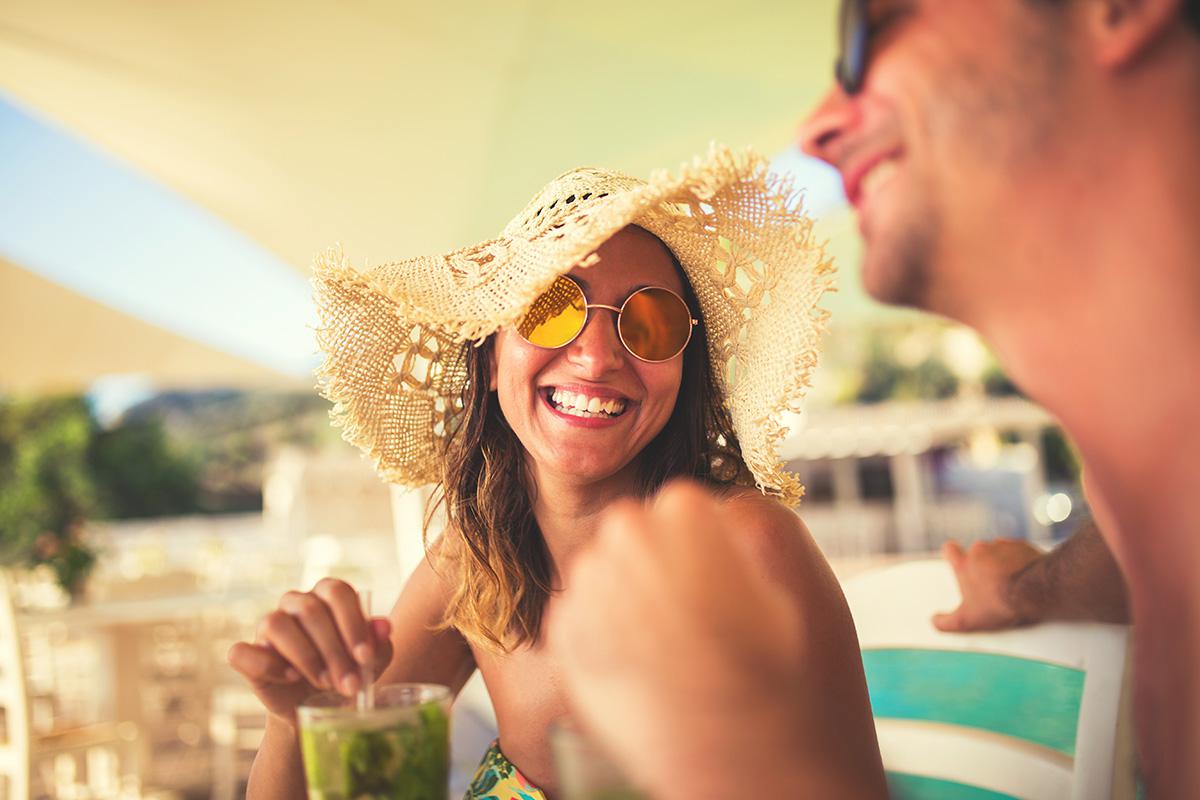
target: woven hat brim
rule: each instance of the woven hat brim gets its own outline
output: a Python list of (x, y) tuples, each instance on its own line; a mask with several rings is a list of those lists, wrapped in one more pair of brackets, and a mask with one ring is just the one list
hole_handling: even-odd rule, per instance
[[(817, 359), (819, 338), (827, 316), (817, 302), (832, 285), (832, 267), (789, 180), (770, 174), (760, 157), (715, 146), (708, 155), (683, 166), (675, 177), (662, 170), (643, 181), (597, 170), (577, 170), (555, 179), (507, 226), (501, 237), (447, 254), (409, 259), (358, 272), (335, 250), (318, 257), (313, 279), (321, 322), (317, 340), (326, 357), (318, 373), (321, 392), (334, 403), (333, 420), (344, 427), (343, 436), (369, 454), (384, 480), (416, 486), (440, 480), (439, 448), (461, 412), (467, 349), (504, 326), (517, 324), (535, 298), (559, 276), (588, 261), (601, 244), (627, 225), (635, 224), (658, 236), (676, 255), (696, 293), (708, 333), (708, 354), (747, 464), (759, 488), (794, 505), (804, 488), (780, 463), (777, 447), (786, 434), (781, 413), (798, 410)], [(560, 209), (591, 184), (610, 189), (598, 200)]]

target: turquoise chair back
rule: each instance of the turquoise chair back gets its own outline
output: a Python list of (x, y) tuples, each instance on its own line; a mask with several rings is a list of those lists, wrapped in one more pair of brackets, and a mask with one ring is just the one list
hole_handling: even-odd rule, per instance
[(997, 633), (944, 634), (931, 627), (930, 616), (958, 605), (958, 591), (951, 570), (943, 561), (908, 562), (860, 574), (843, 585), (857, 626), (881, 750), (894, 800), (1122, 800), (1133, 797), (1132, 737), (1125, 693), (1127, 626), (1092, 624), (1052, 624)]

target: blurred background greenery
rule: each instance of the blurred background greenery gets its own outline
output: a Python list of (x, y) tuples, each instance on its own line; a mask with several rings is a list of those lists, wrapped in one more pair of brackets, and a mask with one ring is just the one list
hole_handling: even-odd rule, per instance
[(25, 566), (50, 565), (64, 589), (75, 593), (95, 562), (96, 553), (80, 535), (87, 520), (126, 519), (262, 511), (263, 467), (270, 452), (287, 445), (313, 449), (339, 439), (327, 421), (328, 404), (314, 394), (227, 391), (161, 394), (130, 408), (108, 427), (99, 423), (86, 396), (72, 395), (0, 399), (0, 559)]

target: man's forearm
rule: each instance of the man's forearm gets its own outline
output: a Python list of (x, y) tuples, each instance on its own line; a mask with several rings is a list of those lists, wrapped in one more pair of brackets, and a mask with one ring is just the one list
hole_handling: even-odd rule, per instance
[(1009, 588), (1009, 601), (1021, 621), (1027, 623), (1057, 620), (1087, 620), (1128, 624), (1130, 618), (1125, 583), (1115, 559), (1093, 522), (1088, 521), (1060, 546), (1030, 564), (1014, 576)]

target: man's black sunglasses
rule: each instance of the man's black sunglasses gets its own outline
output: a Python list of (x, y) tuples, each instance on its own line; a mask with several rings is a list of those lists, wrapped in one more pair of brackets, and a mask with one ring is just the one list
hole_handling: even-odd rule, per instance
[(835, 77), (844, 92), (848, 95), (854, 95), (861, 87), (866, 71), (870, 29), (867, 13), (867, 0), (842, 0), (840, 5), (839, 24), (839, 52), (835, 65)]

